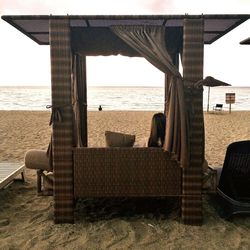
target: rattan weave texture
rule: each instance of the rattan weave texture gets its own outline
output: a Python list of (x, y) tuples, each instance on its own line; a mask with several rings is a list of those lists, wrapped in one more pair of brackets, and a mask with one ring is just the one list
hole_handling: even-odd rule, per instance
[(181, 169), (175, 161), (170, 160), (169, 154), (165, 152), (160, 148), (76, 148), (74, 151), (74, 194), (76, 198), (83, 197), (119, 197), (160, 196), (181, 195)]

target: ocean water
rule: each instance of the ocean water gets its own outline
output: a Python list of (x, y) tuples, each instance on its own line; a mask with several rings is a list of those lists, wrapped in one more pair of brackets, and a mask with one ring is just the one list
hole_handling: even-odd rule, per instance
[[(88, 101), (88, 110), (97, 110), (100, 104), (104, 110), (134, 110), (157, 111), (163, 111), (164, 107), (164, 87), (88, 87), (87, 91)], [(12, 87), (0, 87), (0, 110), (35, 110), (46, 111), (46, 105), (51, 104), (51, 92), (50, 87)], [(216, 87), (210, 88), (210, 97), (209, 101), (210, 111), (216, 103), (222, 103), (225, 110), (229, 109), (229, 104), (225, 104), (225, 93), (235, 93), (236, 98), (236, 103), (231, 105), (231, 110), (250, 110), (250, 87), (231, 87)], [(203, 109), (207, 111), (208, 93), (208, 88), (204, 86), (203, 99)]]

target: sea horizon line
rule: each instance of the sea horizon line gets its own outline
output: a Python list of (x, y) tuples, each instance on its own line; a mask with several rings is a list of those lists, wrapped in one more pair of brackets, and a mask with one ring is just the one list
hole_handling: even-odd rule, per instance
[[(155, 85), (144, 85), (146, 86), (140, 85), (87, 85), (87, 87), (94, 88), (164, 88), (164, 84), (163, 86)], [(51, 85), (0, 85), (0, 88), (46, 88), (51, 87)], [(217, 86), (220, 88), (250, 88), (250, 84), (249, 86)], [(203, 86), (206, 87), (208, 86)]]

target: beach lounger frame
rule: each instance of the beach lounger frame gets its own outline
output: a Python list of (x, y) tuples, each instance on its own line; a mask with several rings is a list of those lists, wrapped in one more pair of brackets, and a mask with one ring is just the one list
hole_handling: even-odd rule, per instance
[(247, 141), (241, 141), (235, 142), (229, 145), (227, 149), (223, 166), (217, 190), (218, 195), (222, 209), (220, 213), (221, 216), (229, 220), (233, 215), (238, 214), (242, 214), (246, 213), (250, 214), (250, 140)]
[(7, 186), (15, 180), (18, 175), (21, 175), (21, 179), (24, 183), (25, 179), (25, 166), (18, 163), (5, 162), (1, 162), (0, 165), (0, 189), (1, 189)]
[(217, 105), (213, 106), (213, 111), (222, 111), (223, 107), (223, 104), (215, 104)]

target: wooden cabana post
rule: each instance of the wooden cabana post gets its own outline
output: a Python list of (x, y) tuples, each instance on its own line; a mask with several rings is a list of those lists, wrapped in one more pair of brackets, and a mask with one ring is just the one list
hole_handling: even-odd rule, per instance
[[(52, 97), (52, 121), (53, 123), (52, 132), (53, 166), (54, 176), (54, 219), (55, 223), (74, 223), (74, 206), (73, 183), (73, 154), (72, 150), (73, 142), (73, 129), (72, 120), (73, 112), (71, 102), (71, 65), (72, 61), (70, 42), (70, 33), (69, 20), (68, 18), (58, 19), (50, 18), (50, 31), (51, 65)], [(60, 119), (55, 119), (61, 116), (60, 112), (64, 114)]]
[(188, 167), (183, 169), (183, 187), (182, 194), (183, 192), (182, 205), (182, 218), (184, 223), (191, 224), (200, 225), (202, 221), (202, 199), (201, 195), (202, 173), (202, 166), (204, 159), (204, 130), (203, 107), (203, 93), (202, 89), (193, 88), (193, 84), (199, 80), (203, 79), (203, 62), (204, 40), (203, 36), (204, 30), (204, 22), (203, 18), (195, 19), (185, 18), (184, 21), (183, 46), (183, 73), (186, 103), (188, 111), (189, 123), (190, 145), (189, 144), (190, 164)]

